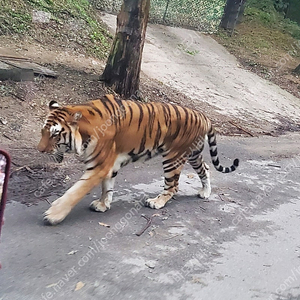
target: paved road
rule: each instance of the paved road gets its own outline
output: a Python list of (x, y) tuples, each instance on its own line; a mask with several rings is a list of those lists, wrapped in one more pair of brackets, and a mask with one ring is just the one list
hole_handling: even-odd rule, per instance
[[(118, 174), (115, 200), (111, 210), (103, 214), (89, 211), (88, 205), (99, 192), (98, 188), (85, 198), (74, 210), (63, 223), (55, 227), (43, 226), (41, 214), (49, 207), (45, 201), (36, 206), (28, 207), (19, 203), (8, 203), (5, 215), (6, 219), (0, 249), (0, 257), (3, 267), (0, 273), (0, 299), (7, 300), (63, 299), (86, 300), (96, 299), (111, 300), (125, 299), (208, 300), (256, 299), (261, 300), (300, 299), (300, 250), (299, 225), (300, 204), (299, 200), (300, 182), (299, 133), (280, 137), (238, 138), (219, 138), (219, 147), (222, 162), (227, 165), (236, 157), (241, 158), (241, 165), (237, 171), (231, 174), (222, 174), (211, 170), (213, 191), (209, 201), (203, 201), (195, 196), (200, 183), (189, 166), (184, 169), (180, 184), (180, 193), (162, 210), (157, 211), (141, 206), (140, 201), (149, 195), (154, 196), (162, 187), (162, 173), (159, 159), (127, 166)], [(146, 221), (141, 215), (150, 215), (158, 213), (149, 229), (139, 237), (134, 234), (142, 229)], [(85, 286), (76, 291), (75, 287), (80, 281)], [(102, 227), (98, 222), (109, 224), (110, 228)]]

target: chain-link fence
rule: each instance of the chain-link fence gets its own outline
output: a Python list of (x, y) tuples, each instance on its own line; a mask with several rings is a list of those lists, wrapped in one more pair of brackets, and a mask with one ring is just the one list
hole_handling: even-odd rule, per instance
[[(226, 1), (227, 0), (151, 0), (150, 17), (150, 22), (160, 23), (175, 26), (192, 28), (206, 32), (214, 32), (220, 23)], [(92, 4), (96, 5), (97, 8), (105, 11), (117, 13), (120, 9), (123, 2), (122, 0), (90, 0)]]

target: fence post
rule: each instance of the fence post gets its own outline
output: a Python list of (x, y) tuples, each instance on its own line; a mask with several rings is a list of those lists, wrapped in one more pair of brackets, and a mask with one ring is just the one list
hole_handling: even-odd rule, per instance
[(167, 0), (166, 8), (164, 13), (163, 20), (165, 23), (165, 19), (167, 12), (170, 0)]

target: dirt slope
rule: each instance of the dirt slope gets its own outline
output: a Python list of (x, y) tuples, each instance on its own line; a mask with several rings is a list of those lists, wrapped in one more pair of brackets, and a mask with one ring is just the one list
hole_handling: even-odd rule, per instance
[[(208, 103), (218, 112), (225, 116), (234, 117), (236, 121), (254, 132), (272, 131), (276, 128), (299, 129), (299, 114), (295, 114), (295, 111), (300, 111), (300, 100), (277, 86), (240, 67), (235, 57), (209, 36), (188, 29), (169, 27), (161, 25), (149, 24), (147, 31), (146, 40), (143, 56), (142, 70), (148, 76), (156, 79), (166, 85), (174, 88), (188, 96), (196, 103)], [(102, 18), (114, 32), (117, 19), (114, 15), (105, 14)]]

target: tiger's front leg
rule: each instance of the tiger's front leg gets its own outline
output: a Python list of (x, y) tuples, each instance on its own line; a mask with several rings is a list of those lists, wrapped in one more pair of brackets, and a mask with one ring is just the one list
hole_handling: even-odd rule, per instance
[(102, 171), (94, 170), (85, 172), (85, 173), (63, 196), (56, 200), (52, 203), (50, 208), (44, 213), (44, 220), (46, 224), (55, 225), (63, 221), (75, 205), (89, 192), (103, 180), (106, 176), (108, 172)]
[(108, 209), (110, 209), (110, 205), (112, 201), (113, 191), (115, 181), (115, 177), (111, 177), (113, 178), (107, 178), (102, 181), (102, 195), (100, 199), (98, 200), (94, 200), (90, 205), (90, 209), (91, 209), (98, 212), (104, 212)]

